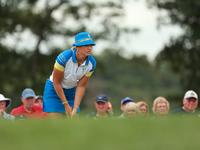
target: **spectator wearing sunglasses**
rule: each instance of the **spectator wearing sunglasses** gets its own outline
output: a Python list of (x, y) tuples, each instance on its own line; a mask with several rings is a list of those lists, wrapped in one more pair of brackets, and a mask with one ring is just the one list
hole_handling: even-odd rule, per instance
[(117, 118), (124, 118), (124, 113), (126, 105), (127, 104), (130, 102), (134, 102), (132, 101), (134, 100), (129, 97), (125, 97), (125, 98), (121, 100), (121, 107), (120, 108), (122, 111), (123, 113)]
[(109, 103), (109, 101), (106, 95), (99, 95), (96, 97), (95, 104), (96, 111), (87, 115), (86, 118), (97, 119), (102, 119), (113, 118), (115, 117), (111, 114), (107, 112), (109, 104), (108, 101)]

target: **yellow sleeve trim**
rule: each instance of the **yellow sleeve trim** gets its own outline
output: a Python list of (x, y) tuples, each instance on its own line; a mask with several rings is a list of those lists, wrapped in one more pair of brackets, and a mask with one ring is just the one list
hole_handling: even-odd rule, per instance
[(54, 67), (60, 71), (64, 72), (64, 70), (65, 68), (59, 64), (58, 65), (57, 60), (54, 65)]
[(90, 77), (91, 76), (93, 72), (89, 72), (84, 76)]

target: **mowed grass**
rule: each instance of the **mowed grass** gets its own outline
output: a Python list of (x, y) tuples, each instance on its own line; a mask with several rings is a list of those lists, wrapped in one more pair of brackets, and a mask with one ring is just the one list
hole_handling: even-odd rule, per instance
[(62, 149), (69, 150), (118, 150), (128, 149), (141, 150), (191, 150), (200, 149), (200, 118), (197, 117), (193, 118), (168, 118), (144, 119), (140, 118), (128, 119), (94, 120), (86, 120), (85, 118), (81, 118), (72, 120), (65, 119), (47, 120), (40, 120), (10, 121), (0, 120), (0, 149), (11, 150), (58, 150)]

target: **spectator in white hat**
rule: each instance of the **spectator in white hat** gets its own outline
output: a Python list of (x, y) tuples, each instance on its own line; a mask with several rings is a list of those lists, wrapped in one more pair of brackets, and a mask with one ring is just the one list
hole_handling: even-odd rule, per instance
[(192, 90), (190, 90), (186, 92), (183, 99), (183, 107), (177, 109), (172, 112), (172, 114), (178, 114), (183, 116), (187, 116), (192, 114), (196, 114), (196, 115), (200, 114), (200, 111), (196, 110), (196, 109), (198, 105), (198, 95)]
[(11, 115), (10, 115), (5, 112), (8, 107), (9, 107), (11, 103), (11, 99), (7, 98), (5, 98), (1, 93), (0, 95), (0, 117), (4, 119), (13, 120), (15, 120), (15, 117)]

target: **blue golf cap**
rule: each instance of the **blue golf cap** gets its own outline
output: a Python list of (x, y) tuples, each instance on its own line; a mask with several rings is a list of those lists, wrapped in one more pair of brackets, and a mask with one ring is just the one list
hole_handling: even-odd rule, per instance
[(27, 98), (32, 97), (36, 97), (35, 93), (32, 89), (28, 88), (27, 88), (25, 89), (24, 89), (22, 93), (22, 97), (26, 99)]
[(77, 46), (92, 45), (92, 46), (96, 45), (93, 41), (90, 33), (84, 32), (82, 32), (78, 34), (75, 36), (75, 43), (71, 46)]
[(121, 100), (121, 107), (125, 102), (130, 101), (128, 102), (133, 102), (133, 99), (129, 98), (131, 97), (127, 97)]
[(104, 103), (108, 102), (108, 99), (106, 95), (98, 95), (96, 98), (95, 102), (106, 102)]

